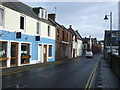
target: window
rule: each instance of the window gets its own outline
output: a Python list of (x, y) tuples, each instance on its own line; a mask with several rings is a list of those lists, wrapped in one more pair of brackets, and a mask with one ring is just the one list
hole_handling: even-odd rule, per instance
[(47, 11), (45, 11), (45, 18), (47, 18)]
[(64, 42), (64, 31), (62, 31), (62, 39)]
[(37, 22), (36, 31), (37, 34), (40, 34), (39, 28), (40, 30), (39, 26), (39, 22)]
[(44, 10), (41, 10), (41, 18), (44, 18)]
[(68, 32), (67, 34), (67, 42), (68, 40)]
[(20, 17), (20, 29), (24, 30), (25, 26), (25, 17), (21, 16)]
[(48, 36), (50, 36), (50, 26), (48, 26)]
[(0, 26), (3, 26), (3, 20), (4, 10), (0, 8)]
[(57, 31), (57, 39), (59, 39), (59, 28)]
[(31, 55), (30, 57), (30, 44), (24, 43), (22, 43), (21, 46), (21, 64), (29, 63), (30, 59)]
[(49, 45), (49, 57), (52, 57), (52, 45)]
[(3, 41), (4, 42), (0, 41), (0, 67), (6, 67), (8, 58), (7, 57), (7, 42)]

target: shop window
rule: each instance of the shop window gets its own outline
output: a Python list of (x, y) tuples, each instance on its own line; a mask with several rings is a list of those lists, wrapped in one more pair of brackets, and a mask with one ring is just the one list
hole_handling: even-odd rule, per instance
[(25, 64), (30, 62), (30, 56), (31, 58), (30, 53), (30, 44), (22, 43), (21, 46), (21, 64)]
[(4, 11), (1, 7), (0, 10), (0, 26), (3, 26), (3, 20), (4, 18), (3, 19), (4, 15), (3, 17), (4, 13)]
[(49, 57), (52, 57), (52, 45), (49, 45)]
[(4, 42), (0, 41), (0, 67), (6, 67), (7, 59), (8, 61), (7, 54), (7, 42)]

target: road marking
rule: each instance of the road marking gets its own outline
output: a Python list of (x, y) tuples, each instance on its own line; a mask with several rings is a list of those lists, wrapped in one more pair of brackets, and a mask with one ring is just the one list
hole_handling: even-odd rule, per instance
[(92, 85), (95, 75), (97, 68), (97, 67), (99, 63), (99, 61), (101, 57), (100, 57), (97, 62), (96, 62), (90, 75), (86, 85), (85, 88), (85, 90), (87, 89), (91, 90), (89, 89), (93, 86)]

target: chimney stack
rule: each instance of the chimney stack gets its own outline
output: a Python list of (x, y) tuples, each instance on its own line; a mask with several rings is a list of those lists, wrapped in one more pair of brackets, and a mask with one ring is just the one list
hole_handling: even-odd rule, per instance
[(55, 21), (56, 15), (54, 14), (48, 14), (48, 17), (53, 20)]

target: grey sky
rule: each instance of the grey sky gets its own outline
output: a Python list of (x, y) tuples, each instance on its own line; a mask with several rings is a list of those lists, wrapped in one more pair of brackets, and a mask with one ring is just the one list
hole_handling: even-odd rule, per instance
[(110, 13), (111, 10), (113, 13), (113, 29), (118, 29), (118, 3), (116, 2), (26, 2), (23, 0), (19, 0), (24, 2), (32, 7), (43, 7), (47, 9), (48, 11), (48, 13), (54, 13), (55, 11), (54, 7), (56, 6), (56, 21), (63, 25), (67, 28), (70, 26), (68, 25), (72, 25), (74, 30), (78, 30), (82, 37), (88, 36), (91, 35), (93, 37), (97, 37), (97, 39), (104, 39), (104, 32), (106, 29), (109, 30), (109, 20), (105, 21), (104, 22), (104, 17), (105, 15)]

